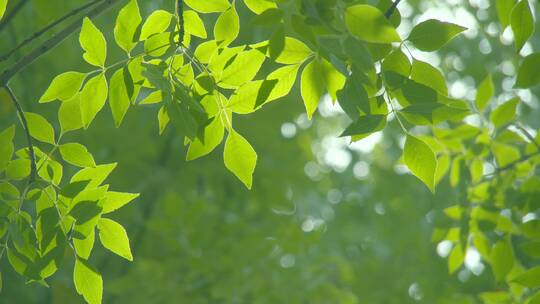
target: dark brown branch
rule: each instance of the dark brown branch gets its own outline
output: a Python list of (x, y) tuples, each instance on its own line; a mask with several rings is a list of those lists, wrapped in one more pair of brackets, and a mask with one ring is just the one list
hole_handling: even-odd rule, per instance
[(20, 0), (6, 16), (0, 22), (0, 31), (2, 31), (9, 23), (20, 11), (24, 6), (26, 4), (30, 1), (27, 0)]
[(35, 153), (32, 138), (30, 134), (27, 121), (23, 110), (16, 96), (9, 86), (6, 85), (5, 88), (9, 94), (16, 109), (22, 125), (25, 132), (28, 146), (29, 154), (31, 165), (30, 177), (28, 183), (31, 184), (35, 180), (37, 171)]
[(401, 0), (395, 0), (389, 9), (386, 11), (385, 16), (387, 19), (390, 18), (396, 9), (398, 4), (399, 4)]
[(63, 41), (82, 26), (82, 20), (86, 17), (92, 18), (100, 14), (121, 0), (104, 0), (102, 3), (73, 23), (69, 25), (64, 29), (33, 50), (13, 65), (0, 74), (0, 85), (6, 86), (11, 78), (25, 68), (35, 60), (43, 55)]
[(6, 53), (0, 57), (0, 62), (6, 60), (17, 51), (36, 39), (42, 36), (42, 35), (55, 27), (71, 17), (72, 17), (104, 0), (95, 0), (76, 8), (65, 15), (54, 21), (42, 29), (36, 32), (27, 38), (14, 48)]

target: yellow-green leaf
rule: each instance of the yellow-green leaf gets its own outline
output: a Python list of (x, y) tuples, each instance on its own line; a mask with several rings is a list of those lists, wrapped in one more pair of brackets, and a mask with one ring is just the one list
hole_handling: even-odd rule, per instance
[(123, 226), (116, 222), (112, 220), (105, 218), (100, 218), (97, 225), (99, 232), (99, 238), (103, 246), (111, 251), (116, 254), (130, 261), (134, 260), (133, 259), (127, 234)]
[(521, 88), (528, 88), (540, 84), (540, 69), (538, 68), (540, 65), (540, 53), (534, 53), (529, 55), (524, 59), (519, 68), (517, 75), (516, 87)]
[(75, 262), (73, 278), (75, 287), (78, 293), (83, 296), (86, 301), (90, 304), (100, 304), (102, 300), (103, 288), (103, 283), (101, 275), (94, 269), (88, 264), (88, 262), (78, 257)]
[(114, 30), (114, 36), (117, 43), (121, 48), (129, 54), (135, 45), (138, 39), (135, 37), (137, 29), (142, 21), (137, 0), (131, 0), (119, 11)]
[(407, 135), (406, 143), (405, 143), (403, 155), (405, 163), (414, 176), (418, 177), (433, 193), (435, 190), (435, 175), (437, 167), (437, 160), (435, 154), (429, 146), (421, 140), (411, 135)]
[(200, 16), (194, 11), (190, 10), (186, 10), (183, 15), (185, 28), (186, 33), (205, 39), (207, 38), (207, 34), (204, 23)]
[(55, 143), (55, 137), (54, 130), (52, 126), (45, 118), (38, 114), (27, 112), (25, 114), (28, 125), (29, 132), (32, 137), (42, 142), (53, 144)]
[(534, 21), (531, 9), (528, 0), (521, 0), (516, 4), (512, 10), (511, 14), (510, 23), (512, 30), (514, 34), (514, 38), (515, 46), (518, 53), (527, 41), (532, 35), (534, 31)]
[(40, 103), (44, 103), (56, 100), (57, 99), (63, 101), (71, 99), (80, 89), (85, 78), (86, 78), (86, 74), (77, 72), (70, 71), (61, 74), (55, 77), (45, 92), (41, 97), (39, 101)]
[(76, 94), (73, 98), (62, 103), (60, 106), (58, 113), (58, 118), (60, 123), (61, 129), (61, 134), (80, 129), (84, 127), (82, 120), (80, 100), (80, 94)]
[(359, 4), (347, 8), (345, 14), (345, 20), (347, 28), (352, 35), (363, 41), (374, 43), (388, 43), (401, 41), (400, 36), (392, 25), (378, 8), (368, 5)]
[(224, 162), (227, 169), (229, 170), (243, 182), (248, 189), (251, 189), (252, 185), (252, 180), (257, 161), (257, 155), (255, 151), (246, 139), (231, 129), (225, 143), (224, 154)]
[(479, 110), (484, 110), (489, 103), (489, 102), (492, 98), (494, 94), (494, 86), (491, 74), (488, 74), (478, 87), (475, 101), (476, 105)]
[(283, 49), (280, 54), (275, 60), (277, 63), (288, 64), (295, 64), (300, 63), (307, 59), (307, 58), (313, 54), (312, 50), (302, 42), (294, 38), (289, 37), (285, 37)]
[(62, 157), (65, 161), (73, 165), (80, 167), (95, 167), (95, 162), (93, 157), (87, 149), (86, 147), (78, 143), (67, 143), (59, 146), (59, 150)]
[(321, 99), (325, 91), (325, 86), (324, 71), (322, 66), (319, 60), (312, 60), (304, 69), (301, 76), (301, 95), (303, 99), (307, 114), (310, 120), (316, 110)]
[(431, 19), (420, 23), (413, 28), (407, 40), (411, 41), (417, 48), (423, 51), (434, 51), (440, 49), (457, 35), (467, 29), (466, 28), (455, 24), (440, 21), (435, 19)]
[(230, 6), (230, 5), (229, 1), (225, 0), (207, 0), (203, 1), (199, 0), (184, 0), (186, 4), (196, 11), (203, 13), (208, 13), (223, 12), (227, 10)]
[(109, 102), (115, 123), (116, 127), (119, 127), (130, 105), (130, 98), (128, 94), (128, 90), (126, 86), (124, 75), (124, 69), (120, 69), (115, 72), (111, 78), (110, 82), (109, 91)]
[(102, 33), (93, 23), (88, 17), (85, 17), (83, 23), (79, 39), (80, 44), (84, 51), (83, 58), (90, 64), (101, 67), (105, 65), (107, 50), (107, 46), (105, 38)]
[(143, 25), (141, 29), (140, 40), (145, 40), (152, 35), (164, 32), (169, 26), (173, 17), (173, 15), (166, 11), (162, 10), (156, 10), (147, 18)]
[(260, 14), (269, 9), (273, 8), (277, 8), (277, 6), (275, 2), (271, 0), (244, 0), (244, 4), (253, 12), (256, 14)]
[(238, 14), (234, 5), (220, 15), (217, 20), (215, 24), (214, 31), (214, 38), (220, 45), (224, 46), (228, 45), (236, 39), (239, 33), (240, 27), (240, 23)]
[(97, 114), (103, 107), (106, 101), (108, 94), (108, 87), (106, 79), (104, 74), (100, 74), (90, 79), (84, 86), (80, 95), (80, 99), (82, 121), (85, 128), (88, 128), (91, 123), (94, 119)]

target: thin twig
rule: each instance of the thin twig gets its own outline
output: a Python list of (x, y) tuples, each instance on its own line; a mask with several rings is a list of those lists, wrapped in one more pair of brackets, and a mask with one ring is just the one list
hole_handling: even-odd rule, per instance
[(87, 9), (104, 0), (95, 0), (76, 8), (65, 15), (54, 21), (42, 29), (36, 32), (27, 38), (18, 45), (11, 50), (1, 56), (0, 57), (0, 62), (7, 60), (12, 55), (17, 51), (36, 39), (40, 37), (45, 33), (52, 29), (63, 22), (69, 18), (74, 16)]
[(26, 0), (20, 0), (13, 8), (2, 20), (0, 23), (0, 31), (2, 31), (9, 23), (20, 11), (24, 6), (26, 4), (30, 1)]
[(177, 0), (176, 5), (177, 24), (179, 33), (179, 45), (181, 46), (183, 43), (183, 41), (185, 33), (184, 19), (183, 14), (184, 13), (183, 0)]
[(540, 143), (538, 143), (532, 134), (524, 128), (524, 127), (517, 123), (516, 123), (511, 124), (515, 127), (528, 139), (534, 144), (538, 151), (539, 149), (540, 151)]
[(29, 153), (31, 164), (30, 163), (31, 168), (29, 182), (30, 185), (35, 179), (37, 171), (36, 165), (36, 161), (33, 143), (32, 138), (30, 134), (27, 121), (23, 110), (16, 96), (9, 86), (6, 85), (5, 88), (9, 94), (16, 108), (22, 125), (26, 135)]
[(540, 155), (540, 150), (530, 154), (525, 155), (519, 159), (508, 164), (502, 167), (498, 168), (493, 172), (485, 175), (486, 177), (491, 176), (497, 175), (513, 168), (517, 165), (526, 161), (536, 156)]
[(387, 19), (390, 18), (396, 9), (398, 4), (399, 4), (401, 0), (395, 0), (389, 9), (386, 11), (385, 16)]
[(36, 48), (12, 66), (4, 71), (0, 75), (0, 85), (6, 86), (10, 79), (15, 75), (25, 68), (35, 60), (43, 55), (63, 41), (82, 26), (82, 20), (86, 17), (91, 18), (100, 14), (115, 4), (119, 2), (119, 0), (104, 0), (101, 4), (89, 12), (85, 16), (81, 16), (78, 20), (71, 24)]

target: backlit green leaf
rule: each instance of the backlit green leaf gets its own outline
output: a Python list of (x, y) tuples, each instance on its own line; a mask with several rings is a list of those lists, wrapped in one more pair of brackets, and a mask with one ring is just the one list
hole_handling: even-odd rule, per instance
[(277, 7), (276, 3), (272, 0), (244, 0), (244, 4), (253, 12), (256, 14), (260, 14), (269, 9), (275, 8)]
[(231, 130), (225, 142), (224, 155), (224, 161), (226, 168), (241, 180), (248, 189), (251, 189), (253, 176), (257, 161), (257, 155), (255, 151), (246, 139), (233, 130)]
[(529, 55), (524, 59), (519, 68), (517, 75), (516, 87), (521, 88), (528, 88), (540, 84), (540, 69), (538, 68), (540, 65), (540, 53), (534, 53)]
[(32, 137), (42, 142), (53, 144), (55, 143), (55, 137), (54, 130), (52, 126), (45, 118), (40, 115), (35, 113), (25, 112), (25, 114), (28, 125), (29, 132)]
[(253, 79), (261, 67), (265, 60), (265, 56), (256, 50), (251, 50), (239, 53), (234, 60), (223, 72), (220, 80), (219, 85), (225, 88), (233, 88), (241, 85)]
[(501, 127), (506, 124), (512, 121), (516, 114), (516, 110), (520, 100), (519, 98), (514, 98), (498, 106), (491, 114), (490, 119), (493, 123), (495, 127)]
[(7, 165), (5, 174), (9, 178), (15, 180), (21, 180), (29, 176), (31, 171), (30, 167), (31, 163), (29, 159), (25, 159), (21, 158), (12, 161)]
[(116, 127), (120, 126), (125, 115), (130, 105), (130, 98), (128, 94), (128, 90), (126, 86), (126, 81), (124, 75), (124, 69), (118, 69), (113, 75), (110, 80), (109, 93), (109, 102), (115, 123)]
[(117, 43), (121, 48), (129, 54), (135, 45), (138, 39), (135, 36), (138, 28), (142, 21), (137, 0), (131, 0), (119, 11), (114, 30), (114, 36)]
[(477, 108), (482, 111), (486, 108), (492, 98), (494, 94), (494, 86), (491, 74), (488, 74), (485, 79), (481, 82), (477, 89), (476, 100), (475, 100)]
[(511, 245), (508, 241), (500, 241), (496, 243), (491, 252), (490, 263), (494, 274), (497, 281), (502, 282), (505, 278), (507, 274), (511, 271), (514, 264), (514, 260), (513, 251)]
[(406, 143), (405, 143), (403, 155), (405, 164), (413, 174), (417, 177), (433, 192), (435, 191), (435, 176), (437, 165), (437, 160), (433, 151), (425, 142), (411, 135), (407, 135)]
[(224, 46), (228, 45), (235, 40), (239, 33), (240, 27), (240, 23), (238, 14), (234, 5), (220, 15), (217, 20), (214, 29), (214, 38), (220, 45)]
[(133, 259), (127, 234), (123, 226), (112, 220), (104, 218), (101, 218), (98, 223), (99, 237), (101, 242), (103, 246), (111, 251), (116, 254), (130, 261), (134, 260)]
[(75, 287), (78, 293), (83, 296), (86, 301), (90, 304), (100, 304), (102, 300), (103, 288), (103, 283), (101, 275), (94, 269), (90, 266), (87, 261), (77, 258), (75, 262), (73, 278)]
[(495, 4), (499, 21), (503, 30), (509, 25), (511, 12), (516, 0), (496, 0)]
[(103, 107), (106, 101), (108, 94), (108, 88), (107, 81), (104, 74), (100, 74), (90, 79), (84, 86), (82, 90), (80, 95), (80, 99), (81, 115), (83, 124), (85, 129), (87, 129), (97, 114)]
[(105, 201), (103, 205), (103, 209), (102, 213), (104, 214), (112, 212), (120, 208), (129, 203), (138, 197), (139, 197), (139, 194), (128, 193), (108, 191), (105, 196)]
[(301, 93), (304, 103), (308, 117), (311, 118), (316, 110), (321, 99), (325, 91), (325, 85), (324, 73), (323, 68), (319, 60), (315, 59), (308, 63), (304, 69), (301, 76)]
[(88, 17), (85, 17), (80, 34), (79, 39), (80, 44), (84, 51), (83, 58), (90, 64), (95, 66), (104, 67), (107, 53), (107, 46), (106, 41), (103, 35), (100, 30), (96, 27)]
[(81, 109), (80, 94), (76, 94), (74, 97), (67, 101), (63, 102), (60, 106), (58, 113), (58, 118), (60, 123), (61, 129), (61, 134), (65, 134), (65, 133), (83, 128)]
[(59, 150), (62, 157), (65, 161), (73, 165), (80, 167), (95, 167), (95, 162), (92, 155), (89, 152), (86, 147), (80, 144), (76, 143), (66, 143), (68, 144), (63, 144), (59, 146)]
[(463, 248), (462, 248), (461, 244), (458, 244), (454, 246), (454, 247), (450, 253), (450, 254), (448, 258), (448, 269), (450, 274), (456, 273), (455, 272), (459, 269), (460, 269), (463, 264), (464, 260), (465, 257)]
[(373, 6), (360, 4), (348, 7), (345, 13), (345, 21), (349, 32), (361, 40), (373, 43), (388, 43), (401, 41), (400, 37), (393, 26), (386, 18), (380, 10)]
[(366, 116), (361, 116), (355, 121), (350, 125), (345, 130), (340, 136), (354, 136), (354, 139), (357, 140), (368, 136), (373, 133), (381, 130), (385, 127), (386, 123), (386, 115), (368, 115)]
[(514, 38), (515, 46), (518, 53), (527, 41), (532, 35), (534, 31), (534, 21), (531, 9), (528, 0), (521, 0), (516, 4), (512, 10), (511, 14), (510, 23), (512, 30), (514, 34)]
[(66, 72), (59, 75), (54, 78), (48, 88), (42, 96), (39, 101), (40, 103), (44, 103), (56, 100), (66, 101), (72, 98), (80, 89), (85, 78), (86, 78), (86, 74), (70, 71), (72, 72)]
[(440, 21), (435, 19), (431, 19), (420, 23), (413, 28), (407, 40), (411, 41), (417, 48), (423, 51), (433, 51), (438, 50), (460, 33), (467, 29), (466, 28), (455, 24)]
[(8, 0), (0, 0), (0, 20), (1, 20), (5, 12), (7, 6)]
[(444, 95), (448, 95), (448, 90), (445, 79), (441, 71), (430, 64), (416, 59), (414, 59), (412, 65), (411, 79), (419, 83), (429, 87)]
[(141, 29), (140, 40), (145, 40), (152, 35), (164, 32), (169, 26), (173, 17), (169, 12), (162, 10), (156, 10), (147, 18), (143, 25)]
[(184, 0), (186, 4), (195, 10), (202, 13), (206, 13), (223, 12), (227, 10), (230, 6), (230, 5), (229, 1), (225, 0), (207, 0), (203, 1), (197, 0)]
[(288, 64), (293, 64), (300, 63), (307, 59), (311, 55), (313, 54), (313, 51), (302, 42), (294, 38), (289, 37), (285, 37), (283, 49), (280, 54), (275, 60), (277, 63)]
[(190, 10), (186, 10), (185, 12), (184, 10), (184, 20), (185, 28), (186, 32), (192, 35), (205, 39), (207, 38), (207, 33), (203, 21), (199, 15), (194, 11)]

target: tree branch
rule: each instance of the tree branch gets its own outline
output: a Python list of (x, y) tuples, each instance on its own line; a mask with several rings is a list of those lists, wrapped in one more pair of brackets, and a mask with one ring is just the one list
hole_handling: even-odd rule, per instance
[(82, 20), (86, 17), (92, 18), (100, 14), (121, 0), (104, 0), (101, 4), (89, 12), (85, 16), (81, 16), (78, 20), (71, 24), (36, 48), (13, 65), (0, 74), (0, 86), (6, 86), (12, 77), (25, 68), (35, 60), (43, 55), (63, 41), (74, 32), (78, 30), (82, 25)]
[(399, 4), (401, 0), (395, 0), (389, 9), (386, 11), (385, 16), (387, 19), (390, 18), (396, 9), (398, 4)]
[(5, 88), (9, 94), (17, 110), (22, 126), (25, 131), (28, 147), (31, 164), (31, 169), (30, 173), (29, 184), (35, 180), (37, 171), (35, 153), (32, 138), (30, 134), (27, 121), (23, 110), (16, 96), (9, 86), (6, 84)]
[(95, 0), (76, 8), (65, 15), (54, 21), (42, 29), (36, 32), (27, 38), (14, 48), (11, 50), (0, 56), (0, 62), (7, 60), (12, 55), (17, 51), (55, 27), (60, 24), (67, 19), (76, 15), (82, 11), (104, 0)]
[(9, 13), (9, 14), (4, 17), (0, 23), (0, 30), (1, 32), (14, 17), (15, 17), (28, 1), (29, 0), (20, 0), (13, 8)]

